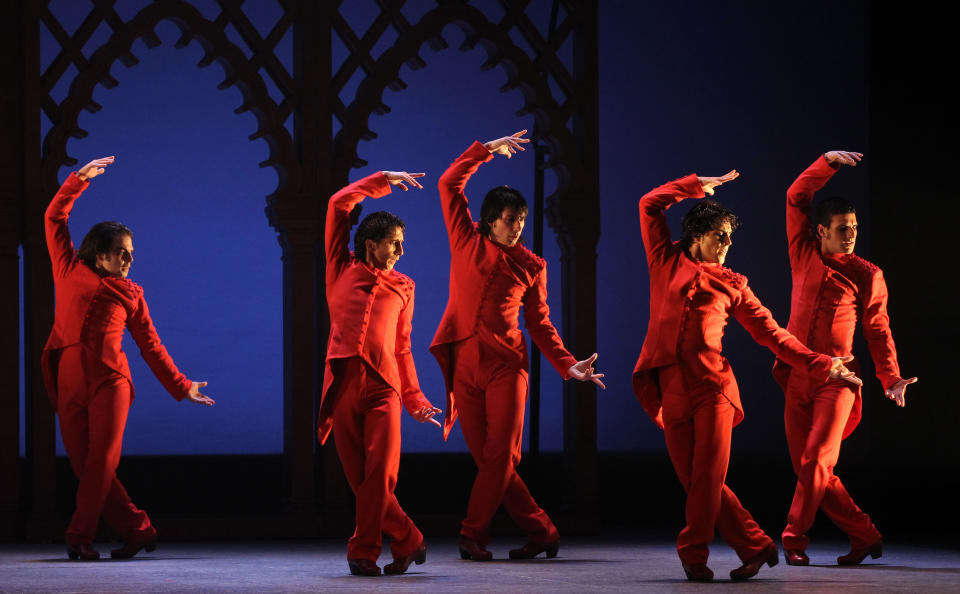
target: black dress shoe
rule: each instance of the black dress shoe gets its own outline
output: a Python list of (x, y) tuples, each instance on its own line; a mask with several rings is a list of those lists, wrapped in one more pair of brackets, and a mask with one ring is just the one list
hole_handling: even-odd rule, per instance
[(714, 574), (705, 563), (699, 563), (697, 564), (684, 564), (682, 565), (688, 581), (703, 582), (710, 582), (713, 580)]
[(778, 563), (778, 548), (774, 543), (770, 543), (763, 551), (747, 561), (740, 567), (731, 571), (729, 576), (733, 580), (745, 580), (755, 576), (763, 565), (765, 563), (772, 567)]
[(390, 563), (384, 566), (383, 571), (386, 574), (401, 574), (405, 572), (412, 562), (418, 565), (425, 563), (426, 559), (426, 549), (425, 544), (421, 544), (420, 547), (410, 554), (396, 558)]
[(461, 558), (465, 560), (484, 561), (488, 561), (492, 559), (492, 553), (476, 541), (466, 536), (460, 535), (458, 540), (459, 550)]
[(66, 548), (69, 559), (74, 560), (88, 561), (99, 560), (100, 556), (99, 552), (95, 550), (91, 544), (82, 544), (72, 545), (68, 543)]
[(359, 576), (381, 576), (381, 569), (375, 562), (368, 559), (352, 559), (348, 558), (348, 563), (351, 574)]
[(122, 547), (112, 550), (110, 554), (112, 559), (129, 559), (133, 557), (142, 549), (147, 552), (151, 552), (155, 550), (157, 545), (157, 540), (155, 535), (145, 540), (132, 539), (125, 542)]
[(533, 559), (542, 552), (545, 552), (547, 558), (552, 558), (556, 557), (559, 549), (559, 537), (555, 540), (548, 543), (541, 543), (529, 542), (519, 548), (510, 550), (509, 555), (509, 559)]
[(809, 559), (805, 552), (805, 551), (797, 549), (785, 549), (784, 554), (786, 563), (791, 566), (809, 566)]
[(852, 548), (850, 552), (846, 555), (841, 556), (837, 558), (838, 565), (845, 566), (860, 564), (868, 555), (872, 558), (876, 559), (882, 556), (882, 539), (878, 539), (866, 547), (862, 548)]

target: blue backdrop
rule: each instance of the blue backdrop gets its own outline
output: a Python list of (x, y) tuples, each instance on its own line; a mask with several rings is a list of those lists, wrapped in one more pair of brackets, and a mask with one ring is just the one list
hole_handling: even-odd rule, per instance
[[(790, 292), (784, 228), (785, 187), (821, 152), (832, 149), (864, 150), (867, 146), (867, 2), (791, 4), (739, 2), (720, 5), (703, 0), (655, 4), (607, 1), (600, 4), (600, 183), (602, 235), (598, 250), (598, 345), (608, 390), (598, 395), (600, 450), (663, 450), (662, 434), (645, 416), (630, 390), (630, 375), (646, 330), (648, 282), (636, 214), (637, 199), (650, 188), (690, 172), (716, 176), (736, 167), (743, 175), (716, 195), (742, 217), (727, 264), (748, 276), (757, 294), (785, 324)], [(68, 152), (82, 161), (113, 153), (118, 159), (78, 202), (70, 224), (76, 243), (97, 220), (120, 219), (135, 231), (136, 261), (130, 277), (143, 286), (162, 339), (187, 377), (211, 382), (206, 392), (218, 400), (213, 409), (175, 404), (143, 364), (132, 341), (126, 346), (138, 390), (124, 443), (127, 454), (272, 453), (282, 448), (281, 261), (276, 235), (264, 216), (265, 198), (278, 184), (274, 170), (257, 167), (268, 156), (266, 142), (246, 139), (256, 128), (253, 115), (232, 113), (242, 100), (237, 89), (215, 90), (224, 75), (219, 66), (195, 68), (203, 53), (195, 42), (180, 51), (172, 46), (180, 34), (170, 22), (156, 28), (163, 45), (152, 50), (136, 43), (137, 67), (115, 67), (116, 89), (98, 87), (93, 97), (104, 109), (80, 118), (90, 136), (69, 142)], [(445, 167), (474, 140), (487, 140), (533, 126), (532, 118), (514, 115), (523, 104), (520, 92), (498, 93), (507, 76), (499, 69), (480, 71), (484, 50), (435, 52), (424, 46), (425, 69), (401, 71), (408, 89), (384, 94), (392, 113), (370, 119), (378, 139), (360, 146), (360, 156), (371, 164), (353, 173), (351, 181), (383, 168), (427, 172), (423, 189), (364, 203), (365, 211), (388, 209), (406, 220), (406, 254), (397, 266), (418, 284), (413, 341), (421, 382), (428, 397), (443, 408), (441, 375), (427, 349), (447, 299), (449, 254), (435, 184)], [(768, 447), (772, 436), (782, 445), (782, 397), (769, 374), (773, 355), (753, 343), (734, 321), (724, 344), (740, 382), (748, 417), (735, 434), (734, 448)], [(467, 189), (476, 205), (490, 186), (507, 183), (532, 198), (533, 154), (528, 152), (508, 161), (500, 157), (483, 167)], [(869, 259), (868, 154), (860, 167), (837, 176), (829, 188), (858, 204), (862, 232), (857, 252)], [(541, 422), (542, 449), (558, 451), (562, 442), (560, 379), (545, 362)], [(404, 418), (404, 451), (465, 451), (458, 428), (445, 445), (436, 429)], [(553, 316), (559, 323), (559, 250), (549, 229), (545, 241)], [(87, 2), (52, 2), (56, 13), (79, 25), (89, 6)], [(252, 20), (271, 24), (277, 9), (272, 0), (244, 4)], [(350, 19), (371, 21), (376, 5), (349, 2)], [(40, 31), (44, 66), (56, 50), (47, 31)], [(451, 48), (458, 48), (463, 34), (451, 26), (444, 34)], [(281, 58), (292, 72), (290, 34), (281, 45)], [(145, 3), (117, 1), (122, 17)], [(533, 9), (544, 22), (551, 2), (533, 2)], [(335, 64), (346, 53), (335, 39)], [(429, 3), (417, 2), (408, 10), (422, 13)], [(686, 208), (669, 213), (674, 226)], [(358, 80), (340, 98), (350, 101)], [(880, 388), (868, 377), (868, 395)], [(479, 5), (501, 14), (493, 2)], [(548, 194), (556, 181), (547, 173)], [(212, 2), (203, 11), (218, 13)]]

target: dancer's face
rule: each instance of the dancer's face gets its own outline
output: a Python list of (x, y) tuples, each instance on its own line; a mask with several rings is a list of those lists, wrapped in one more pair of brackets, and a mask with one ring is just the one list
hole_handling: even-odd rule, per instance
[(526, 211), (518, 211), (512, 207), (505, 207), (501, 213), (500, 218), (496, 219), (490, 226), (490, 232), (489, 236), (491, 240), (499, 244), (510, 247), (516, 244), (520, 237), (525, 224), (526, 215)]
[(821, 252), (825, 254), (848, 254), (853, 253), (858, 233), (857, 217), (854, 213), (832, 215), (829, 228), (818, 224), (818, 231), (821, 241)]
[(132, 238), (128, 235), (120, 235), (115, 238), (109, 253), (102, 253), (97, 255), (97, 269), (100, 274), (104, 276), (110, 276), (118, 278), (126, 278), (133, 261), (133, 249)]
[(732, 243), (732, 228), (729, 222), (724, 221), (714, 229), (700, 236), (695, 238), (691, 244), (691, 254), (696, 258), (704, 262), (722, 264), (724, 263), (728, 251)]
[(403, 244), (404, 240), (403, 228), (395, 225), (380, 241), (366, 240), (367, 256), (366, 263), (372, 267), (384, 271), (390, 271), (404, 252)]

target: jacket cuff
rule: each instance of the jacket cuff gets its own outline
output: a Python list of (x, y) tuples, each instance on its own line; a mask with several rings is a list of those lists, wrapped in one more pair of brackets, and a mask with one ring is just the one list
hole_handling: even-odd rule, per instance
[(419, 410), (424, 407), (433, 407), (432, 403), (420, 391), (417, 395), (405, 398), (403, 401), (404, 406), (409, 414), (412, 416)]
[(900, 381), (904, 378), (897, 376), (887, 375), (879, 378), (886, 391), (892, 388)]
[(819, 168), (824, 169), (828, 169), (834, 171), (834, 172), (839, 170), (840, 166), (839, 164), (829, 162), (823, 153), (815, 163)]
[(579, 362), (575, 357), (571, 356), (568, 358), (565, 357), (558, 361), (556, 365), (557, 370), (560, 374), (565, 381), (574, 377), (569, 374), (569, 368)]
[(828, 176), (832, 176), (835, 172), (839, 170), (840, 164), (829, 163), (823, 154), (810, 166), (809, 169), (814, 170), (816, 173)]
[(462, 156), (482, 162), (486, 162), (491, 160), (495, 157), (480, 141), (475, 141), (463, 154)]
[(697, 174), (693, 173), (678, 179), (676, 183), (680, 184), (686, 196), (692, 198), (702, 198), (706, 195), (700, 182)]
[(182, 385), (182, 391), (174, 396), (178, 402), (185, 400), (193, 386), (193, 382), (187, 378)]
[(832, 358), (824, 354), (818, 354), (816, 360), (811, 365), (809, 371), (809, 375), (824, 382), (828, 381), (830, 378), (830, 371), (832, 367)]
[(91, 180), (81, 180), (79, 176), (78, 172), (74, 171), (67, 178), (62, 185), (62, 187), (68, 187), (72, 189), (85, 190), (89, 185)]
[(378, 171), (368, 176), (362, 181), (374, 184), (378, 195), (372, 195), (369, 197), (376, 198), (386, 196), (392, 192), (392, 187), (382, 171)]

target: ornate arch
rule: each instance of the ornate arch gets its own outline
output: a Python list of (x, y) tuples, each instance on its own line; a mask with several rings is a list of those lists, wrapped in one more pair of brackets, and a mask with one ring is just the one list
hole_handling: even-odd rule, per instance
[[(113, 9), (101, 3), (93, 10), (102, 12), (102, 18), (114, 27), (113, 35), (86, 60), (75, 42), (64, 48), (57, 60), (69, 60), (84, 66), (71, 84), (68, 95), (58, 107), (48, 94), (42, 101), (42, 107), (54, 124), (43, 141), (42, 169), (46, 187), (56, 187), (56, 174), (61, 166), (76, 164), (76, 160), (67, 154), (66, 145), (70, 137), (83, 139), (87, 134), (78, 123), (80, 110), (96, 113), (102, 107), (92, 100), (93, 90), (98, 83), (112, 89), (119, 83), (110, 73), (110, 69), (118, 60), (130, 68), (139, 62), (130, 49), (139, 38), (151, 49), (161, 44), (153, 29), (160, 21), (169, 20), (175, 24), (182, 34), (174, 46), (181, 49), (196, 39), (206, 53), (197, 67), (207, 67), (215, 61), (225, 70), (226, 78), (216, 86), (220, 91), (235, 85), (242, 94), (243, 104), (235, 109), (235, 113), (253, 112), (258, 124), (258, 130), (249, 136), (249, 140), (264, 139), (270, 148), (269, 158), (261, 163), (261, 167), (271, 166), (277, 171), (279, 186), (267, 197), (268, 205), (287, 195), (299, 179), (299, 165), (294, 155), (292, 139), (283, 124), (291, 108), (282, 109), (269, 94), (263, 80), (257, 70), (261, 65), (270, 65), (273, 73), (283, 68), (275, 56), (258, 51), (251, 60), (224, 33), (225, 14), (237, 23), (239, 3), (225, 9), (218, 22), (209, 21), (193, 6), (180, 0), (149, 4), (128, 22), (123, 23)], [(62, 72), (55, 61), (43, 76), (48, 79)], [(51, 87), (53, 81), (45, 80), (45, 85)]]
[[(385, 9), (384, 15), (398, 24), (401, 32), (397, 41), (374, 62), (365, 51), (359, 39), (351, 38), (354, 54), (350, 57), (354, 64), (366, 63), (370, 71), (358, 87), (355, 99), (344, 109), (343, 126), (334, 139), (335, 154), (334, 177), (340, 183), (346, 183), (350, 169), (367, 165), (358, 155), (359, 140), (374, 140), (378, 135), (369, 128), (370, 115), (389, 113), (390, 108), (382, 102), (384, 89), (402, 90), (407, 86), (399, 77), (400, 68), (404, 63), (419, 69), (426, 65), (418, 52), (425, 42), (436, 50), (449, 47), (442, 37), (442, 30), (449, 24), (457, 25), (467, 36), (460, 50), (469, 50), (479, 44), (486, 50), (487, 59), (480, 68), (485, 69), (501, 66), (509, 78), (500, 91), (520, 90), (526, 104), (517, 115), (533, 114), (538, 126), (538, 141), (548, 144), (553, 158), (543, 166), (553, 170), (558, 180), (557, 188), (548, 199), (547, 219), (551, 226), (560, 236), (562, 246), (571, 230), (565, 223), (570, 193), (581, 185), (582, 167), (577, 166), (578, 153), (575, 135), (565, 124), (573, 115), (573, 106), (560, 105), (540, 71), (546, 68), (560, 79), (564, 88), (572, 90), (576, 83), (556, 56), (549, 52), (549, 44), (538, 35), (521, 9), (510, 9), (503, 21), (512, 20), (533, 40), (541, 52), (536, 63), (510, 37), (503, 23), (495, 23), (479, 10), (467, 4), (443, 3), (428, 12), (415, 25), (409, 26), (398, 10)], [(599, 208), (584, 210), (584, 203), (578, 202), (576, 215), (579, 220), (596, 217), (596, 234), (592, 239), (594, 247), (599, 238)], [(349, 39), (353, 34), (342, 20), (337, 31)], [(341, 82), (334, 81), (334, 89), (341, 89), (347, 77), (340, 76)]]

